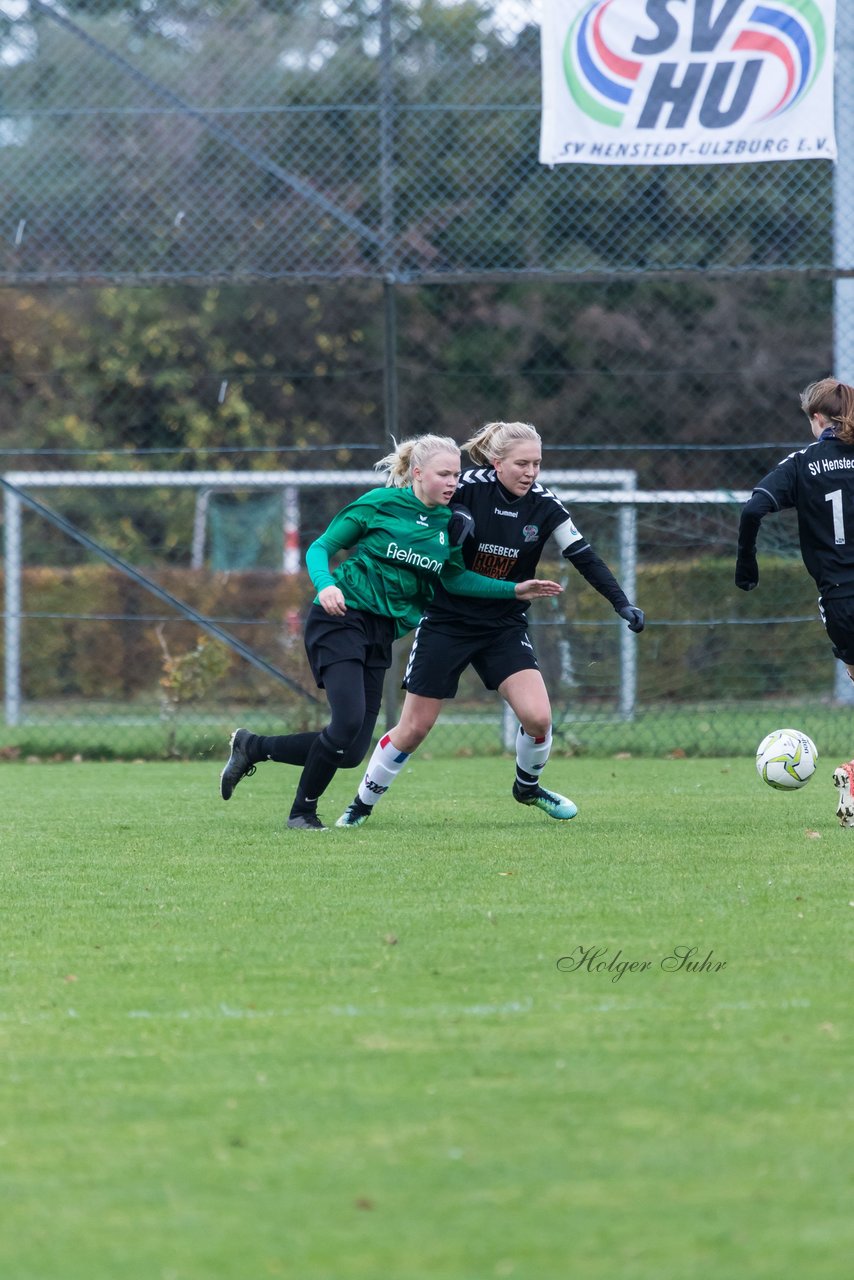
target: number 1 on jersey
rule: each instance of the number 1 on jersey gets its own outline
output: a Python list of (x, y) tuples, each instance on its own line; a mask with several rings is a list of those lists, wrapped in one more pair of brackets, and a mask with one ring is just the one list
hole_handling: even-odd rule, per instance
[(845, 533), (842, 502), (842, 490), (838, 489), (825, 494), (825, 500), (832, 503), (832, 508), (835, 544), (840, 545), (845, 544)]

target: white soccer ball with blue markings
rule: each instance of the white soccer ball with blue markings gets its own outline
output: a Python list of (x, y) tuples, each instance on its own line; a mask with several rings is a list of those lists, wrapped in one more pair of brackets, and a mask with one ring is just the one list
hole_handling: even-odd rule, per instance
[(798, 729), (784, 728), (769, 733), (760, 743), (756, 753), (756, 766), (760, 776), (770, 787), (781, 790), (793, 790), (804, 786), (815, 772), (818, 758), (817, 748), (811, 738)]

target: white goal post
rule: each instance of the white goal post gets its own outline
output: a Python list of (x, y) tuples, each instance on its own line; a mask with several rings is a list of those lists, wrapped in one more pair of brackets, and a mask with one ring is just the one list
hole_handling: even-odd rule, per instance
[[(306, 490), (334, 487), (363, 490), (376, 486), (381, 477), (372, 469), (328, 471), (202, 471), (122, 472), (100, 471), (12, 471), (4, 474), (5, 562), (5, 719), (10, 727), (20, 723), (22, 710), (21, 649), (23, 613), (22, 574), (24, 558), (21, 492), (57, 488), (192, 488), (200, 495), (258, 489), (282, 490), (282, 571), (287, 574), (299, 573), (302, 562), (300, 542), (300, 496)], [(550, 469), (541, 473), (541, 481), (568, 503), (574, 500), (619, 503), (619, 552), (614, 567), (627, 594), (633, 599), (636, 585), (636, 504), (653, 497), (636, 490), (636, 472), (626, 469), (586, 468), (582, 469)], [(636, 637), (623, 628), (620, 641), (620, 715), (631, 719), (636, 699)], [(192, 565), (201, 567), (200, 547), (204, 546), (204, 504), (197, 500), (192, 542)], [(680, 493), (673, 501), (686, 501), (686, 495)], [(727, 494), (728, 502), (740, 495)], [(659, 491), (655, 500), (666, 500)]]

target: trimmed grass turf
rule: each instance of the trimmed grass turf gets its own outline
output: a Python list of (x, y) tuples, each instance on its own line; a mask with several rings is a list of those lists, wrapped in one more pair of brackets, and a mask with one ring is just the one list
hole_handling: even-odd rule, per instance
[[(837, 828), (827, 763), (804, 791), (784, 796), (761, 786), (751, 761), (555, 760), (545, 780), (577, 799), (579, 818), (560, 824), (511, 802), (508, 759), (418, 760), (363, 829), (310, 834), (282, 829), (295, 771), (264, 765), (223, 805), (216, 793), (218, 768), (196, 764), (6, 765), (0, 767), (3, 885), (0, 1021), (4, 1082), (0, 1100), (0, 1273), (16, 1280), (230, 1280), (280, 1275), (309, 1280), (475, 1280), (495, 1276), (536, 1280), (841, 1279), (850, 1266), (850, 933), (854, 832)], [(596, 962), (650, 961), (643, 971), (557, 968), (577, 947), (606, 949)], [(682, 944), (723, 970), (665, 972), (660, 962)], [(356, 772), (338, 778), (320, 811), (331, 822), (353, 795)]]

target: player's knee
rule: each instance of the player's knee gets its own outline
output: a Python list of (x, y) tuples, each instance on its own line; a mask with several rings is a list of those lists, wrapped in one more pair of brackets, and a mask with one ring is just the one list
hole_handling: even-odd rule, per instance
[(551, 729), (551, 722), (550, 715), (535, 715), (527, 716), (521, 722), (523, 730), (528, 736), (537, 739), (541, 739), (547, 736)]
[[(361, 742), (362, 736), (362, 720), (339, 717), (324, 732), (323, 736), (328, 746), (340, 756), (343, 767), (349, 767), (346, 762), (349, 757), (362, 750)], [(358, 759), (353, 762), (358, 764)]]
[(370, 751), (379, 711), (379, 707), (368, 711), (358, 726), (351, 734), (350, 738), (344, 745), (344, 751), (340, 761), (340, 767), (349, 769), (361, 765)]
[(434, 719), (421, 719), (417, 717), (408, 716), (400, 721), (398, 725), (389, 732), (391, 740), (397, 750), (410, 754), (417, 749), (428, 735), (435, 721)]

